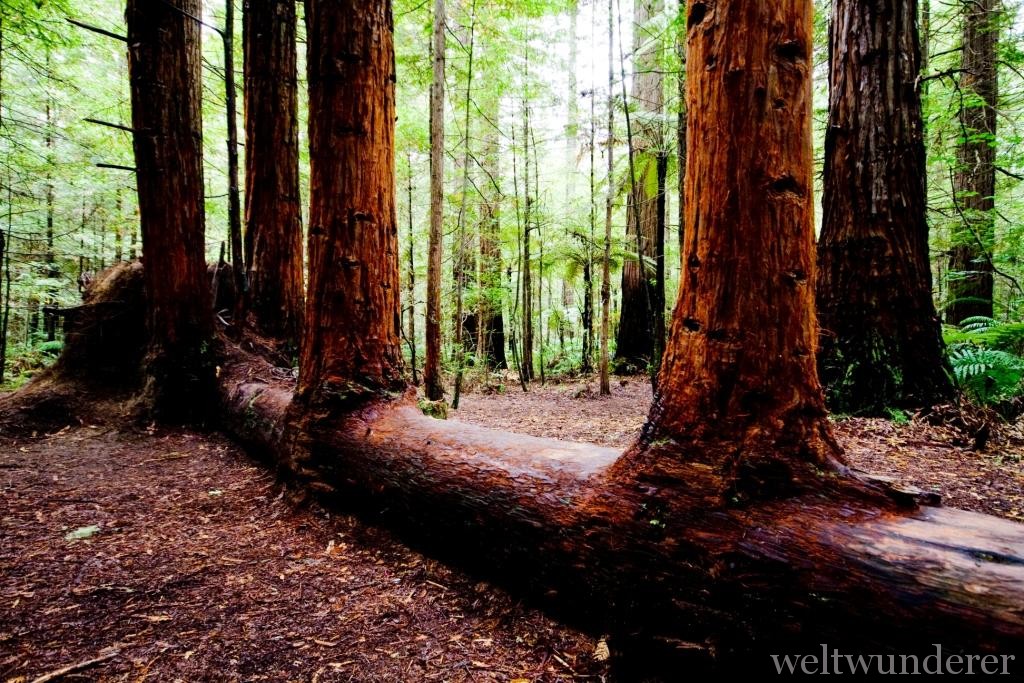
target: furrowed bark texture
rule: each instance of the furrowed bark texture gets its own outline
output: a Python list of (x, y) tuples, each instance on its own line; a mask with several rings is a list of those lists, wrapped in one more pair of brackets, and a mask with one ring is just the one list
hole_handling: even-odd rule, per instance
[(404, 386), (400, 333), (397, 221), (394, 192), (394, 57), (390, 2), (373, 2), (313, 0), (307, 5), (309, 33), (310, 152), (311, 172), (309, 254), (310, 261), (305, 334), (300, 359), (299, 397), (312, 403), (363, 393), (376, 393)]
[[(678, 300), (646, 434), (647, 440), (672, 439), (697, 459), (736, 471), (738, 487), (769, 488), (800, 477), (794, 473), (806, 463), (831, 466), (841, 457), (829, 430), (815, 366), (816, 326), (813, 303), (814, 260), (812, 200), (811, 113), (811, 4), (800, 0), (770, 3), (706, 2), (693, 1), (688, 14), (688, 97), (685, 242)], [(634, 453), (638, 463), (646, 458), (641, 449)]]
[[(632, 200), (627, 207), (626, 239), (629, 251), (636, 252), (638, 243), (643, 257), (626, 259), (623, 264), (620, 318), (616, 340), (615, 360), (619, 366), (643, 371), (653, 360), (655, 353), (654, 342), (655, 326), (653, 306), (659, 301), (655, 279), (657, 270), (652, 265), (657, 256), (658, 228), (658, 188), (657, 161), (662, 140), (659, 121), (645, 121), (640, 115), (659, 116), (663, 108), (662, 76), (659, 66), (656, 33), (648, 22), (663, 9), (662, 0), (636, 0), (634, 5), (633, 48), (637, 55), (632, 84), (631, 100), (638, 110), (635, 116), (634, 161), (637, 176)], [(641, 259), (646, 261), (641, 269)]]
[(920, 48), (916, 31), (917, 1), (894, 0), (859, 1), (837, 0), (833, 5), (830, 40), (830, 116), (825, 149), (824, 216), (818, 246), (817, 308), (822, 335), (817, 365), (833, 411), (878, 414), (892, 406), (919, 408), (950, 399), (954, 390), (944, 355), (939, 321), (932, 298), (925, 185), (926, 166), (919, 86)]
[(963, 139), (957, 150), (957, 170), (954, 177), (954, 193), (962, 226), (953, 232), (949, 266), (951, 277), (949, 284), (949, 300), (945, 310), (947, 324), (958, 324), (967, 318), (975, 316), (993, 317), (993, 274), (992, 251), (994, 239), (994, 223), (996, 106), (998, 93), (997, 72), (998, 19), (1000, 3), (996, 0), (978, 0), (963, 3), (963, 28), (960, 87), (966, 100), (960, 112)]
[(246, 0), (243, 19), (246, 156), (246, 211), (245, 262), (249, 269), (248, 309), (259, 331), (297, 349), (303, 326), (303, 242), (299, 179), (299, 153), (295, 1), (287, 0)]
[(134, 143), (148, 314), (149, 347), (146, 362), (149, 377), (145, 393), (156, 415), (170, 419), (204, 419), (213, 393), (214, 368), (211, 349), (213, 327), (209, 285), (205, 263), (201, 101), (200, 92), (200, 26), (181, 12), (199, 16), (199, 0), (173, 0), (169, 3), (129, 0), (127, 7), (127, 20)]

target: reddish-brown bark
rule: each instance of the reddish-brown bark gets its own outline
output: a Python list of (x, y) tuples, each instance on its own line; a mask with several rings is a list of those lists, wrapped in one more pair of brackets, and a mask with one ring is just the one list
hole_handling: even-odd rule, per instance
[(818, 248), (817, 309), (823, 334), (817, 365), (833, 411), (879, 414), (893, 405), (916, 409), (950, 399), (954, 390), (944, 357), (939, 320), (933, 303), (926, 214), (926, 165), (919, 85), (920, 49), (916, 31), (917, 0), (883, 0), (876, 2), (837, 0), (833, 3), (830, 42), (830, 117), (825, 146), (824, 214)]
[[(811, 134), (811, 4), (798, 0), (773, 3), (706, 2), (694, 1), (689, 10), (687, 105), (686, 233), (680, 289), (647, 433), (648, 439), (671, 439), (681, 454), (733, 472), (736, 479), (723, 493), (788, 486), (806, 466), (832, 466), (842, 458), (829, 430), (815, 366), (816, 326), (813, 303), (814, 266)], [(654, 456), (639, 449), (632, 455), (639, 464)]]
[(310, 181), (309, 276), (305, 330), (300, 358), (299, 399), (310, 404), (339, 401), (366, 392), (377, 393), (405, 386), (400, 341), (397, 221), (394, 191), (394, 86), (395, 72), (390, 1), (378, 0), (372, 2), (312, 0), (307, 4), (310, 113)]
[(169, 3), (128, 0), (127, 19), (134, 144), (148, 314), (147, 395), (156, 414), (169, 419), (205, 419), (213, 392), (214, 366), (211, 346), (213, 329), (209, 282), (205, 263), (201, 101), (200, 92), (200, 40), (198, 23), (185, 14), (199, 15), (199, 0), (174, 0)]
[(243, 14), (244, 42), (246, 165), (246, 212), (245, 261), (248, 268), (248, 308), (259, 331), (297, 348), (303, 321), (303, 249), (298, 162), (299, 152), (296, 47), (296, 9), (293, 0), (246, 0)]

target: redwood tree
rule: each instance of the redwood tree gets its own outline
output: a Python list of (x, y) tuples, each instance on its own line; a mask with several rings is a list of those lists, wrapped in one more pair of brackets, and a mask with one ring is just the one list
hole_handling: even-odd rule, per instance
[(258, 330), (297, 348), (302, 328), (303, 310), (303, 250), (298, 161), (299, 152), (296, 47), (296, 10), (294, 0), (246, 0), (243, 15), (246, 157), (246, 209), (245, 262), (249, 269), (248, 309)]
[(830, 40), (830, 104), (825, 146), (824, 214), (818, 248), (817, 306), (823, 336), (817, 364), (833, 410), (877, 414), (892, 406), (915, 408), (934, 404), (952, 396), (953, 388), (944, 357), (939, 320), (933, 303), (926, 214), (926, 166), (919, 84), (920, 49), (916, 27), (917, 0), (837, 0), (833, 3)]
[(394, 183), (395, 70), (391, 5), (387, 0), (311, 0), (307, 3), (310, 166), (309, 282), (306, 315), (306, 328), (301, 347), (298, 399), (301, 406), (330, 408), (405, 386), (400, 345), (400, 329), (397, 224)]
[(647, 431), (648, 437), (673, 439), (694, 457), (734, 471), (736, 489), (757, 488), (769, 480), (780, 486), (805, 465), (831, 467), (841, 456), (829, 430), (815, 364), (817, 330), (814, 312), (814, 245), (811, 131), (811, 3), (799, 0), (766, 3), (724, 2), (710, 3), (697, 0), (689, 8), (687, 158), (685, 186), (686, 220), (679, 294)]
[(166, 2), (127, 1), (127, 22), (134, 145), (147, 303), (149, 344), (145, 366), (148, 377), (146, 393), (157, 416), (173, 420), (205, 417), (213, 393), (214, 369), (211, 345), (213, 329), (209, 282), (204, 255), (204, 197), (200, 84), (200, 26), (192, 17), (201, 14), (200, 0), (170, 0)]
[(639, 111), (653, 118), (646, 121), (640, 119), (631, 143), (636, 175), (631, 201), (627, 205), (626, 230), (628, 249), (641, 251), (639, 257), (627, 259), (623, 265), (620, 319), (616, 340), (615, 360), (620, 364), (642, 370), (655, 359), (655, 306), (664, 301), (663, 295), (659, 297), (656, 280), (656, 269), (647, 262), (657, 261), (658, 231), (663, 226), (659, 220), (659, 200), (658, 166), (662, 145), (660, 125), (656, 118), (663, 109), (662, 73), (658, 66), (657, 38), (653, 38), (647, 23), (663, 9), (662, 0), (636, 0), (634, 6), (633, 50), (636, 56), (632, 85), (631, 99)]
[(994, 138), (996, 131), (998, 25), (1000, 0), (973, 0), (963, 3), (963, 27), (960, 88), (963, 98), (960, 113), (962, 136), (956, 153), (957, 162), (953, 191), (961, 225), (952, 235), (953, 245), (950, 252), (949, 300), (946, 307), (946, 322), (957, 325), (969, 316), (993, 316), (993, 276), (992, 249), (994, 240), (995, 148)]

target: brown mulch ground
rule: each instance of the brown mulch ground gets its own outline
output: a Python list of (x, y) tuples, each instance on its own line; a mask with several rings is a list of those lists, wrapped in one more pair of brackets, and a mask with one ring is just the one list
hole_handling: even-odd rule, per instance
[[(884, 419), (848, 418), (835, 421), (835, 430), (851, 464), (860, 469), (890, 477), (942, 495), (943, 505), (992, 514), (1024, 522), (1024, 443), (1019, 439), (995, 439), (980, 453), (962, 444), (971, 441), (951, 428), (915, 421), (903, 426)], [(451, 417), (456, 419), (510, 431), (625, 448), (636, 438), (646, 418), (652, 395), (649, 381), (644, 377), (612, 378), (612, 396), (599, 397), (597, 379), (530, 387), (529, 393), (522, 392), (517, 384), (509, 383), (503, 393), (469, 394)]]
[(597, 643), (521, 605), (503, 592), (406, 549), (388, 534), (310, 506), (296, 508), (273, 477), (222, 436), (184, 432), (139, 434), (84, 427), (0, 447), (0, 681), (30, 681), (47, 672), (109, 656), (64, 678), (81, 680), (154, 681), (268, 680), (273, 681), (564, 681), (600, 677), (608, 669), (591, 658)]

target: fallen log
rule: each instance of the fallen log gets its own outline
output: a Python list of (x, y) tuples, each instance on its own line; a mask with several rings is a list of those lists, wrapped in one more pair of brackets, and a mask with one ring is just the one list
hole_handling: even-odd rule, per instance
[[(704, 651), (720, 666), (741, 665), (768, 670), (770, 659), (748, 659), (747, 654), (819, 652), (823, 643), (867, 653), (929, 653), (936, 642), (951, 654), (1014, 654), (1024, 645), (1024, 526), (985, 515), (933, 507), (879, 507), (876, 501), (814, 492), (754, 506), (723, 506), (705, 497), (719, 475), (711, 468), (662, 456), (660, 470), (633, 477), (610, 474), (621, 455), (612, 449), (505, 433), (468, 424), (435, 420), (419, 413), (409, 396), (371, 401), (344, 416), (302, 431), (312, 442), (296, 449), (290, 412), (293, 384), (267, 363), (234, 350), (221, 371), (221, 387), (226, 427), (243, 441), (269, 455), (286, 473), (335, 502), (370, 513), (369, 519), (401, 529), (413, 541), (514, 586), (594, 632), (664, 644), (669, 650)], [(674, 448), (671, 443), (634, 448)]]

